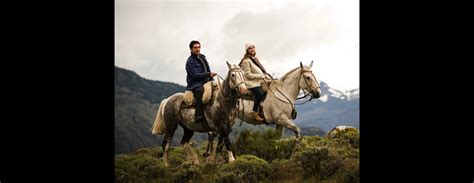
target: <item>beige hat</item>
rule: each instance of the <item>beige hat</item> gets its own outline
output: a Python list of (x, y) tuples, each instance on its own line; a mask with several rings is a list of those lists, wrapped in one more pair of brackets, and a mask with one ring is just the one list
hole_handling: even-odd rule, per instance
[(253, 45), (254, 46), (256, 45), (252, 43), (246, 43), (245, 46), (245, 51), (247, 51), (249, 47)]

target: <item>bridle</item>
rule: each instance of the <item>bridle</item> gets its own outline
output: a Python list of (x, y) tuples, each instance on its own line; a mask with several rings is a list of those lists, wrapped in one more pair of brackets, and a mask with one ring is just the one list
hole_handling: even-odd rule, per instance
[[(309, 95), (311, 95), (311, 98), (308, 100), (312, 100), (310, 99), (314, 98), (310, 92), (306, 91), (308, 90), (300, 86), (300, 81), (304, 73), (308, 72), (311, 73), (311, 74), (317, 85), (317, 88), (316, 86), (315, 90), (320, 89), (320, 86), (316, 79), (316, 78), (310, 69), (306, 69), (302, 68), (300, 71), (300, 74), (298, 80), (298, 85), (303, 91), (305, 96), (297, 98), (297, 100), (303, 98), (304, 98)], [(313, 83), (308, 83), (310, 82), (305, 78), (304, 80), (308, 89), (312, 84)]]
[[(241, 80), (241, 82), (240, 82), (236, 84), (235, 84), (234, 80), (231, 79), (232, 84), (234, 85), (237, 90), (238, 90), (240, 85), (245, 83), (244, 73), (241, 68), (234, 68), (229, 70), (228, 76), (229, 78), (229, 74), (231, 74), (235, 72), (235, 73), (239, 73), (233, 76), (235, 76), (239, 75), (238, 76)], [(229, 88), (230, 86), (230, 81), (229, 83)]]
[[(232, 68), (234, 69), (230, 69), (227, 76), (228, 78), (232, 76), (231, 75), (232, 73), (235, 76), (240, 78), (241, 80), (242, 81), (236, 84), (236, 83), (233, 81), (237, 79), (233, 79), (231, 77), (229, 83), (228, 81), (227, 83), (229, 87), (230, 88), (231, 88), (230, 83), (231, 81), (237, 91), (239, 90), (239, 86), (243, 84), (245, 84), (244, 73), (241, 69), (242, 68)], [(229, 100), (231, 97), (226, 96), (222, 95), (226, 100)], [(218, 76), (219, 78), (225, 81), (219, 74)], [(219, 86), (221, 86), (220, 81), (218, 78)], [(240, 92), (238, 92), (239, 94), (240, 96)], [(236, 74), (233, 73), (238, 73)]]
[[(311, 95), (311, 97), (306, 101), (300, 104), (293, 104), (289, 98), (277, 87), (275, 87), (278, 92), (286, 99), (286, 101), (280, 98), (276, 95), (275, 94), (270, 87), (268, 89), (277, 99), (283, 102), (291, 105), (292, 109), (292, 111), (295, 111), (295, 105), (302, 105), (309, 101), (311, 101), (313, 98), (312, 94), (310, 94), (310, 92), (305, 91), (306, 89), (302, 88), (300, 84), (301, 77), (302, 77), (304, 73), (309, 72), (313, 75), (312, 76), (315, 80), (318, 86), (315, 88), (318, 89), (320, 88), (319, 82), (318, 84), (316, 78), (312, 72), (312, 70), (301, 68), (300, 73), (300, 74), (298, 77), (298, 87), (302, 89), (305, 94), (303, 97), (300, 97), (295, 100), (298, 100), (304, 98), (309, 95)], [(311, 86), (305, 78), (305, 81), (308, 88)]]
[[(227, 77), (230, 78), (232, 73), (239, 73), (233, 75), (236, 76), (233, 80), (232, 77), (229, 82), (227, 82), (230, 89), (230, 82), (233, 82), (232, 83), (237, 91), (239, 91), (239, 85), (240, 86), (241, 84), (245, 84), (244, 73), (241, 69), (240, 67), (238, 68), (234, 68), (229, 70)], [(244, 111), (245, 109), (243, 103), (243, 99), (240, 93), (241, 92), (236, 92), (238, 93), (238, 97), (240, 100), (239, 104), (238, 102), (237, 105), (237, 109), (239, 108), (240, 103), (242, 103), (243, 109)], [(226, 97), (224, 93), (223, 92), (222, 97), (226, 100), (231, 100), (232, 98), (233, 97), (227, 96)], [(236, 84), (235, 85), (234, 79), (235, 81), (238, 76), (241, 80), (242, 81)], [(240, 117), (241, 121), (240, 125), (242, 125), (243, 119), (242, 121), (244, 113), (242, 112)], [(225, 81), (219, 74), (218, 76), (219, 78)], [(218, 78), (219, 86), (221, 86), (220, 81)], [(239, 111), (237, 110), (237, 115), (239, 115)]]

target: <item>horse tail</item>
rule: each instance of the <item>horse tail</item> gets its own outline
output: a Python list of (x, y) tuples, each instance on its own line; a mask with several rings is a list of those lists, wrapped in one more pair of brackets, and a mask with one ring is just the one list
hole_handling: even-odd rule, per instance
[(163, 135), (165, 130), (164, 120), (163, 119), (164, 109), (167, 103), (169, 98), (165, 98), (167, 99), (163, 99), (160, 104), (156, 117), (156, 118), (152, 127), (152, 134), (154, 134)]

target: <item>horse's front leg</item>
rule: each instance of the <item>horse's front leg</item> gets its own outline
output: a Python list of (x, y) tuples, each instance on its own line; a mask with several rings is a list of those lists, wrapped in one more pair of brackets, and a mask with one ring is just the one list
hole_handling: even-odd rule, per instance
[(300, 131), (299, 127), (294, 124), (289, 118), (285, 116), (278, 119), (278, 125), (280, 125), (293, 131), (297, 140), (297, 143), (300, 143), (302, 138), (301, 137), (300, 135)]
[(231, 129), (230, 125), (227, 124), (229, 123), (220, 123), (219, 125), (218, 123), (219, 136), (219, 140), (216, 152), (219, 153), (220, 153), (225, 145), (228, 155), (229, 162), (231, 162), (235, 160), (233, 153), (231, 149), (231, 145), (229, 136)]
[(208, 131), (208, 142), (207, 149), (205, 153), (203, 153), (203, 156), (206, 158), (210, 156), (211, 155), (214, 148), (213, 147), (214, 144), (213, 143), (216, 137), (217, 137), (217, 133), (215, 132), (210, 131), (209, 133)]
[(219, 134), (218, 142), (217, 144), (216, 153), (218, 153), (222, 152), (222, 150), (224, 146), (224, 136), (221, 134)]
[[(225, 137), (225, 144), (228, 154), (228, 159), (229, 163), (235, 161), (235, 158), (231, 149), (231, 145), (229, 135), (229, 134), (228, 132)], [(227, 131), (229, 132), (231, 130)]]

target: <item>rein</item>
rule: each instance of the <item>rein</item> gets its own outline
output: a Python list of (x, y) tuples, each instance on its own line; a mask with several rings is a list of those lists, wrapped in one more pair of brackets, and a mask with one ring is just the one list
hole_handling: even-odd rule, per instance
[[(289, 98), (277, 87), (276, 86), (276, 90), (286, 99), (286, 101), (280, 98), (276, 95), (275, 94), (270, 87), (268, 89), (275, 97), (276, 98), (281, 101), (288, 104), (291, 104), (292, 109), (295, 110), (294, 107), (294, 105), (302, 105), (312, 100), (313, 97), (311, 97), (306, 101), (302, 103), (298, 104), (293, 104)], [(301, 89), (302, 88), (299, 84), (303, 74), (307, 72), (310, 72), (315, 80), (315, 77), (311, 70), (302, 69), (298, 78), (298, 85)], [(304, 93), (304, 96), (297, 98), (296, 100), (302, 99), (307, 97), (307, 96), (311, 94), (304, 89), (302, 89)], [(305, 82), (308, 87), (311, 86), (306, 79), (305, 78)], [(319, 84), (316, 89), (318, 89), (320, 88)]]
[[(245, 84), (245, 80), (243, 76), (244, 75), (243, 71), (239, 68), (235, 68), (230, 70), (229, 71), (227, 77), (227, 78), (231, 77), (229, 76), (231, 72), (237, 72), (240, 74), (237, 74), (239, 78), (240, 76), (241, 82), (235, 84), (234, 80), (230, 79), (230, 81), (228, 84), (230, 89), (230, 82), (233, 84), (234, 84), (236, 90), (239, 90), (239, 86), (242, 84)], [(240, 103), (242, 103), (243, 109), (244, 110), (245, 110), (245, 106), (243, 103), (243, 99), (241, 94), (239, 93), (241, 92), (237, 92), (238, 96), (238, 98), (240, 101), (238, 99), (237, 107), (237, 115), (239, 115), (239, 111)], [(230, 100), (233, 98), (231, 97), (225, 96), (224, 92), (222, 95), (222, 97), (226, 100)], [(244, 111), (242, 111), (240, 119), (241, 119), (241, 121), (240, 126), (241, 126), (243, 121)], [(218, 73), (217, 75), (218, 77), (225, 81)], [(218, 79), (219, 86), (223, 86), (220, 84), (220, 80)]]

